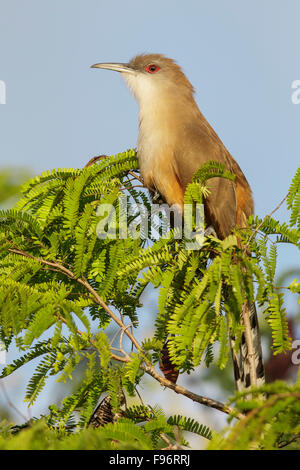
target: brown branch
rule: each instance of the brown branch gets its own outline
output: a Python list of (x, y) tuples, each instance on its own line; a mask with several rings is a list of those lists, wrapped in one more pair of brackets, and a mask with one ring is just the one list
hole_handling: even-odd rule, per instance
[[(196, 394), (193, 392), (179, 385), (175, 384), (161, 375), (151, 366), (146, 365), (142, 366), (142, 369), (158, 381), (162, 386), (169, 388), (178, 394), (184, 395), (193, 401), (198, 403), (218, 410), (223, 412), (227, 414), (234, 414), (236, 410), (220, 402), (210, 398)], [(234, 416), (240, 419), (244, 417), (243, 413), (239, 413)]]
[(100, 160), (106, 158), (108, 158), (108, 156), (104, 154), (101, 155), (97, 156), (96, 156), (90, 159), (87, 163), (83, 168), (87, 168), (92, 165), (96, 163)]
[(129, 171), (128, 174), (129, 174), (142, 183), (144, 187), (144, 182), (142, 178), (142, 177), (139, 176), (132, 171)]
[(277, 447), (280, 448), (280, 449), (285, 447), (295, 442), (299, 439), (300, 439), (300, 434), (299, 434), (295, 436), (289, 440), (283, 441), (278, 443)]

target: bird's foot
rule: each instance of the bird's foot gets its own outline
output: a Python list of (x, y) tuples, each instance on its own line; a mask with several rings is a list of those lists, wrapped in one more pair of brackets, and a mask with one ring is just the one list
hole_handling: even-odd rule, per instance
[(218, 238), (214, 228), (211, 224), (204, 232), (204, 236), (207, 237), (214, 236), (212, 237)]
[(152, 195), (152, 200), (154, 203), (157, 202), (161, 202), (163, 199), (161, 194), (156, 190), (153, 193), (152, 191), (151, 197)]

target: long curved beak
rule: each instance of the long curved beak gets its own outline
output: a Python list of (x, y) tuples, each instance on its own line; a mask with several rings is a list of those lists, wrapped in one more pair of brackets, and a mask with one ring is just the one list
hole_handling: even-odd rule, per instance
[(91, 68), (95, 68), (106, 69), (115, 71), (123, 73), (134, 73), (134, 70), (126, 64), (124, 63), (98, 63), (93, 65), (92, 64)]

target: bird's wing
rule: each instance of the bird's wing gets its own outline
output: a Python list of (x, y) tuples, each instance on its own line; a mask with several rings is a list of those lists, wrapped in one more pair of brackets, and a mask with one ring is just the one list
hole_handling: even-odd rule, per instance
[(213, 225), (219, 238), (223, 239), (231, 233), (236, 224), (237, 206), (235, 187), (233, 182), (222, 178), (213, 178), (206, 182), (211, 194), (206, 198), (204, 203), (206, 220), (207, 225)]
[[(175, 153), (174, 165), (177, 176), (185, 190), (187, 185), (191, 182), (194, 174), (203, 164), (211, 160), (217, 161), (225, 164), (228, 170), (236, 173), (235, 163), (238, 166), (225, 147), (208, 123), (206, 122), (208, 126), (190, 130), (188, 134), (183, 141), (190, 143), (186, 148), (180, 146)], [(204, 203), (205, 209), (206, 224), (213, 226), (219, 238), (225, 238), (232, 230), (236, 224), (237, 208), (236, 188), (235, 183), (223, 178), (212, 178), (206, 182), (210, 192)]]

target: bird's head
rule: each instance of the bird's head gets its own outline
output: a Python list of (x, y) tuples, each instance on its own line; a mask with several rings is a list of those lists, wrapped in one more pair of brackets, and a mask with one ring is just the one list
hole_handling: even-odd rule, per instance
[(107, 69), (120, 72), (140, 104), (147, 98), (154, 100), (159, 99), (162, 94), (170, 93), (175, 97), (179, 94), (184, 94), (189, 96), (193, 95), (194, 89), (180, 67), (175, 61), (160, 54), (144, 54), (135, 56), (129, 63), (98, 63), (91, 66), (95, 68)]

